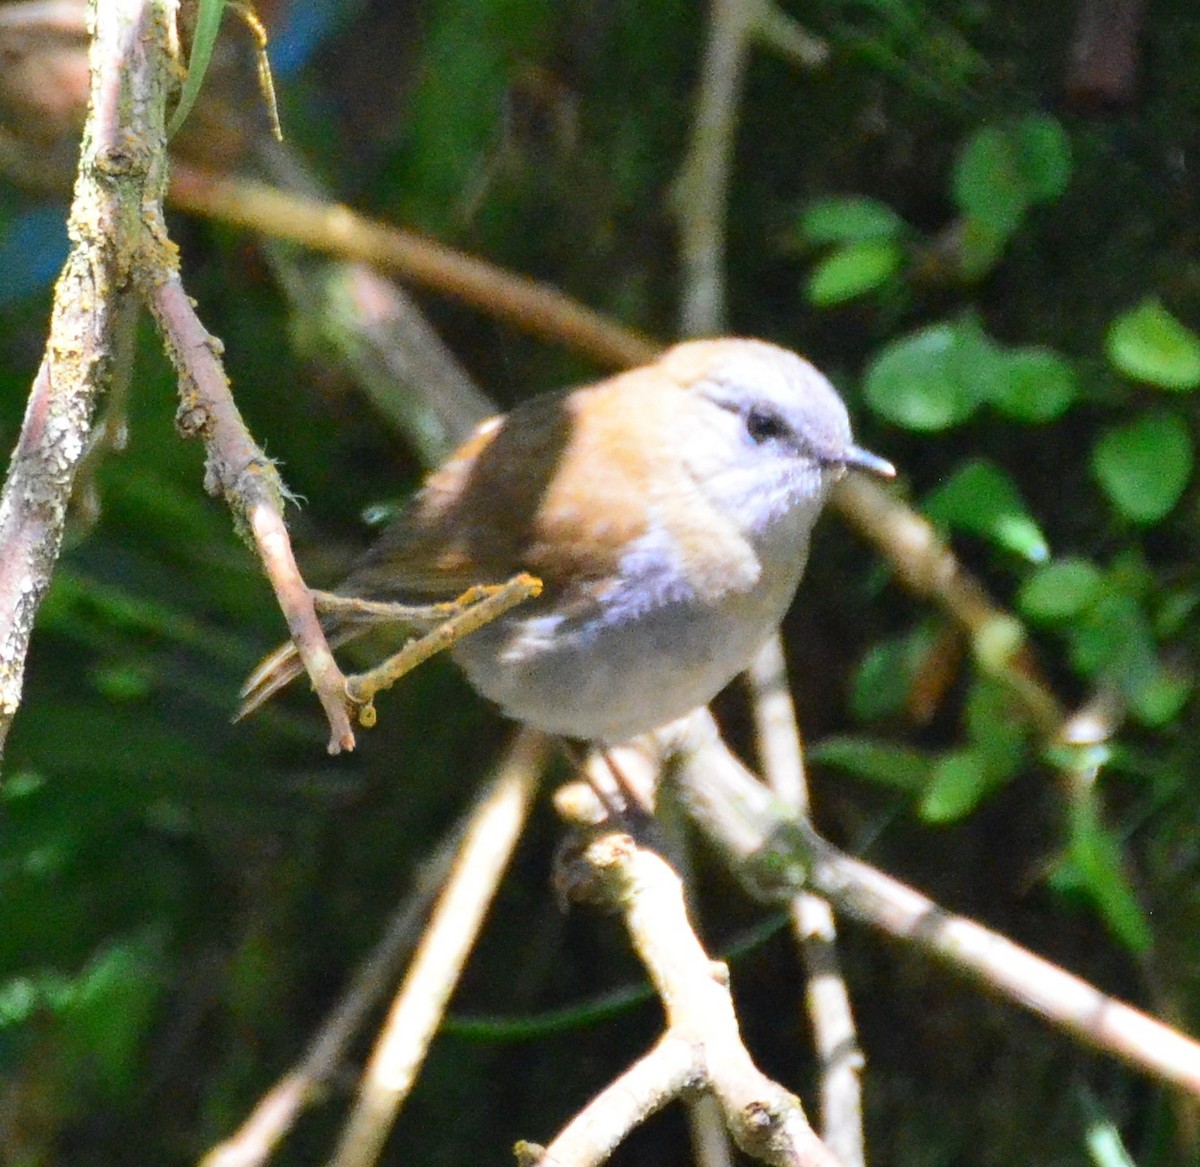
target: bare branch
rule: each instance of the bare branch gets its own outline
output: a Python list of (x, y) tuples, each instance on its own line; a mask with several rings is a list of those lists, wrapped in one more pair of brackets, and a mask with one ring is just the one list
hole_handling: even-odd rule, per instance
[(520, 573), (502, 585), (479, 585), (454, 602), (442, 605), (444, 618), (432, 631), (408, 643), (397, 653), (369, 671), (346, 678), (344, 689), (346, 694), (358, 708), (360, 723), (368, 727), (374, 723), (375, 714), (372, 703), (375, 695), (439, 652), (447, 650), (457, 642), (526, 600), (537, 596), (543, 587), (540, 580), (526, 573)]
[(378, 942), (361, 964), (342, 998), (310, 1041), (303, 1058), (262, 1097), (235, 1134), (209, 1151), (200, 1162), (200, 1167), (261, 1167), (304, 1110), (320, 1097), (344, 1062), (349, 1044), (375, 1006), (395, 982), (398, 969), (414, 947), (422, 921), (453, 868), (464, 839), (475, 831), (480, 819), (494, 813), (495, 785), (482, 789), (471, 806), (429, 859), (419, 866), (417, 880), (391, 918)]
[(1088, 1046), (1120, 1059), (1144, 1073), (1200, 1098), (1200, 1043), (971, 920), (944, 910), (919, 892), (834, 848), (788, 810), (727, 750), (708, 711), (700, 711), (658, 733), (661, 744), (676, 755), (681, 795), (695, 821), (756, 893), (767, 899), (787, 898), (805, 886), (828, 899), (835, 909), (915, 944), (922, 951), (998, 995), (1046, 1018), (1050, 1023)]
[(737, 110), (747, 59), (756, 39), (812, 67), (826, 58), (823, 44), (803, 31), (769, 0), (713, 0), (689, 147), (671, 193), (671, 204), (679, 229), (683, 285), (680, 329), (685, 336), (716, 335), (726, 331), (724, 258), (726, 212), (737, 125)]
[(252, 439), (233, 400), (221, 360), (222, 344), (203, 327), (181, 282), (177, 253), (167, 240), (159, 203), (146, 210), (150, 235), (159, 245), (147, 248), (146, 262), (139, 276), (139, 285), (159, 326), (169, 354), (179, 373), (180, 407), (175, 421), (182, 436), (203, 438), (207, 451), (205, 489), (225, 497), (242, 532), (249, 535), (258, 551), (294, 641), (330, 724), (329, 752), (355, 748), (345, 693), (345, 680), (327, 644), (310, 595), (296, 565), (282, 514), (285, 490), (273, 463)]
[[(794, 896), (789, 906), (793, 929), (806, 970), (806, 1005), (820, 1069), (821, 1134), (826, 1143), (846, 1167), (863, 1167), (866, 1161), (860, 1074), (864, 1063), (857, 1039), (852, 1006), (837, 954), (837, 933), (832, 909), (826, 900), (805, 890)], [(781, 639), (777, 634), (762, 648), (749, 673), (758, 742), (758, 752), (768, 785), (797, 818), (809, 817), (809, 797), (799, 728), (787, 678)]]
[(601, 1162), (634, 1126), (684, 1090), (709, 1092), (720, 1106), (726, 1124), (741, 1150), (777, 1167), (837, 1167), (837, 1161), (811, 1129), (796, 1098), (756, 1068), (742, 1042), (728, 984), (728, 969), (708, 958), (688, 922), (681, 881), (663, 859), (625, 835), (606, 834), (589, 843), (565, 864), (560, 882), (572, 898), (621, 910), (634, 948), (644, 964), (666, 1012), (667, 1031), (654, 1050), (606, 1089), (546, 1148), (539, 1161), (561, 1167), (582, 1167)]
[(604, 364), (628, 363), (631, 337), (640, 353), (633, 365), (653, 357), (659, 346), (624, 329), (575, 301), (528, 278), (510, 273), (408, 231), (372, 222), (345, 207), (285, 193), (263, 183), (220, 176), (179, 165), (172, 180), (171, 197), (177, 207), (347, 258), (368, 261), (442, 294), (482, 307), (493, 315), (533, 334), (566, 342)]
[(547, 754), (548, 739), (532, 730), (521, 729), (499, 765), (489, 791), (464, 838), (453, 873), (444, 888), (417, 955), (394, 1002), (364, 1074), (357, 1102), (344, 1128), (331, 1167), (370, 1167), (379, 1155), (398, 1110), (408, 1096), (526, 819)]

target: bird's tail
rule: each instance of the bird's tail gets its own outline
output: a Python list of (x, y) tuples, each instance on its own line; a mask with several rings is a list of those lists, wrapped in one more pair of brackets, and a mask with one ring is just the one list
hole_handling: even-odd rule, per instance
[[(263, 659), (249, 675), (240, 690), (241, 704), (233, 720), (238, 721), (250, 715), (304, 672), (304, 666), (294, 643), (289, 641), (280, 645)], [(367, 623), (339, 624), (325, 628), (330, 648), (336, 648), (365, 633), (369, 627)]]

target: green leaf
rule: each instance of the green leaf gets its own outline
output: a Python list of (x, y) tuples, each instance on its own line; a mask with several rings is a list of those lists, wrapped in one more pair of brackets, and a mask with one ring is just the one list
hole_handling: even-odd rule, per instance
[(1025, 760), (1026, 731), (1017, 704), (1008, 685), (997, 680), (980, 677), (972, 684), (965, 711), (966, 728), (972, 752), (984, 770), (991, 785), (998, 786), (1015, 775)]
[(964, 143), (955, 164), (952, 182), (955, 200), (964, 214), (985, 224), (1003, 238), (1011, 237), (1030, 205), (1058, 197), (1066, 187), (1071, 169), (1069, 142), (1060, 124), (1054, 119), (1043, 116), (1031, 116), (1006, 126), (986, 126), (977, 131)]
[(863, 394), (869, 407), (888, 420), (908, 429), (931, 432), (950, 428), (968, 419), (978, 406), (989, 371), (988, 364), (997, 350), (972, 320), (934, 324), (886, 345), (867, 369)]
[(1112, 364), (1125, 375), (1169, 390), (1188, 391), (1200, 386), (1200, 337), (1181, 323), (1155, 299), (1150, 298), (1115, 319), (1109, 329), (1106, 340), (1107, 353)]
[(1046, 347), (1023, 347), (1005, 353), (1003, 361), (997, 362), (997, 375), (989, 382), (988, 397), (992, 404), (1003, 413), (1019, 420), (1037, 423), (1050, 421), (1060, 416), (1077, 396), (1079, 387), (1074, 370), (1064, 358)]
[(1094, 799), (1086, 798), (1072, 802), (1068, 860), (1080, 885), (1087, 892), (1111, 931), (1127, 948), (1136, 953), (1145, 952), (1153, 941), (1149, 924), (1129, 885), (1123, 869), (1123, 859), (1119, 842), (1100, 823)]
[(1109, 500), (1127, 518), (1140, 523), (1154, 523), (1169, 513), (1177, 503), (1192, 474), (1194, 455), (1190, 431), (1184, 421), (1173, 414), (1158, 413), (1143, 417), (1129, 424), (1109, 429), (1101, 437), (1093, 450), (1092, 470)]
[(62, 1011), (63, 1041), (97, 1077), (98, 1084), (113, 1097), (123, 1096), (131, 1087), (138, 1074), (137, 1058), (162, 990), (161, 945), (155, 933), (149, 931), (115, 941), (96, 954), (74, 982)]
[(947, 824), (962, 818), (975, 808), (992, 787), (992, 780), (980, 756), (971, 748), (944, 754), (935, 764), (931, 778), (919, 805), (920, 816), (926, 823)]
[(864, 779), (886, 786), (912, 792), (919, 790), (930, 779), (934, 760), (928, 755), (912, 748), (867, 738), (847, 736), (827, 738), (808, 751), (811, 761), (837, 768)]
[(979, 281), (995, 267), (1002, 255), (1009, 235), (999, 230), (991, 223), (968, 213), (963, 216), (957, 242), (957, 262), (960, 275), (966, 281)]
[(922, 624), (906, 635), (878, 643), (867, 652), (856, 672), (850, 698), (851, 715), (858, 721), (870, 721), (895, 715), (903, 711), (907, 704), (914, 676), (929, 652), (935, 635), (932, 625)]
[(174, 136), (187, 118), (202, 87), (219, 31), (226, 0), (199, 0), (187, 73), (176, 108), (167, 129), (168, 140)]
[(875, 240), (848, 244), (840, 247), (820, 262), (810, 276), (806, 291), (808, 299), (817, 307), (827, 307), (842, 303), (868, 292), (888, 280), (900, 267), (903, 257), (902, 249), (895, 243), (885, 240)]
[(1033, 562), (1040, 562), (1048, 557), (1049, 549), (1044, 536), (1026, 508), (1012, 479), (993, 463), (981, 459), (966, 463), (947, 481), (926, 497), (922, 510), (935, 522), (979, 535)]
[(1133, 714), (1141, 724), (1153, 727), (1165, 726), (1174, 721), (1191, 695), (1194, 686), (1191, 678), (1171, 672), (1156, 660), (1156, 666), (1140, 676), (1128, 695)]
[(1014, 232), (1031, 201), (1027, 185), (1022, 178), (1009, 135), (1001, 128), (988, 126), (976, 131), (964, 144), (955, 163), (952, 181), (953, 195), (958, 206), (966, 215), (984, 223), (1005, 239)]
[(1101, 595), (1089, 606), (1078, 614), (1068, 628), (1072, 665), (1087, 676), (1105, 675), (1113, 678), (1146, 668), (1154, 659), (1155, 648), (1145, 614), (1135, 598), (1111, 586), (1106, 586)]
[(892, 240), (904, 233), (906, 225), (901, 217), (891, 208), (880, 201), (864, 197), (849, 196), (824, 198), (813, 203), (803, 213), (800, 226), (801, 233), (810, 244), (822, 245), (869, 241)]
[(1032, 115), (1022, 119), (1013, 126), (1010, 132), (1014, 151), (1031, 202), (1046, 202), (1058, 198), (1065, 190), (1069, 182), (1071, 171), (1070, 141), (1058, 119), (1044, 115)]
[(1105, 589), (1104, 575), (1092, 562), (1078, 558), (1064, 558), (1042, 566), (1024, 582), (1017, 596), (1018, 609), (1030, 620), (1049, 624), (1067, 622), (1097, 602)]

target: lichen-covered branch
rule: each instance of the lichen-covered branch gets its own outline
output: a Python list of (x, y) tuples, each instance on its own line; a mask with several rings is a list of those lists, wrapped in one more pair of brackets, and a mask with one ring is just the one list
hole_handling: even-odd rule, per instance
[(21, 431), (0, 499), (0, 751), (20, 702), (29, 637), (59, 553), (69, 501), (77, 469), (87, 449), (98, 398), (107, 385), (115, 356), (117, 304), (127, 293), (138, 246), (141, 204), (151, 176), (152, 147), (133, 128), (160, 119), (165, 101), (165, 63), (146, 48), (163, 8), (146, 0), (113, 0), (92, 6), (91, 95), (69, 225), (71, 251), (56, 286), (49, 335), (43, 359), (33, 383)]
[(75, 472), (86, 449), (98, 396), (108, 384), (114, 357), (117, 308), (134, 290), (151, 309), (179, 375), (181, 402), (178, 423), (182, 435), (203, 437), (208, 450), (205, 486), (230, 502), (239, 530), (256, 546), (300, 654), (330, 722), (330, 751), (354, 747), (343, 677), (328, 648), (307, 589), (296, 567), (281, 510), (286, 492), (272, 464), (249, 436), (230, 393), (219, 342), (204, 329), (181, 282), (177, 252), (168, 237), (161, 209), (166, 187), (165, 110), (176, 67), (172, 57), (174, 5), (165, 0), (95, 0), (89, 9), (92, 35), (90, 100), (69, 227), (72, 248), (56, 289), (50, 336), (0, 504), (0, 749), (19, 703), (30, 631), (58, 555)]

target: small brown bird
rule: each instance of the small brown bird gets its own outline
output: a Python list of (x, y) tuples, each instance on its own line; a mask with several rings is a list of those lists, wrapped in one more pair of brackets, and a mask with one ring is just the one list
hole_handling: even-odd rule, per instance
[[(521, 570), (542, 578), (543, 593), (460, 641), (451, 652), (477, 691), (498, 704), (506, 715), (545, 731), (612, 745), (660, 726), (706, 703), (743, 669), (784, 616), (804, 569), (811, 531), (833, 483), (851, 466), (890, 476), (891, 464), (853, 445), (845, 407), (825, 376), (793, 352), (756, 340), (720, 339), (680, 343), (647, 366), (568, 392), (538, 397), (483, 425), (439, 468), (337, 590), (346, 596), (417, 603), (451, 599), (475, 584), (502, 582)], [(246, 682), (242, 714), (249, 713), (302, 671), (295, 651), (289, 644), (265, 660)], [(364, 629), (337, 615), (326, 618), (331, 638), (341, 642)]]

